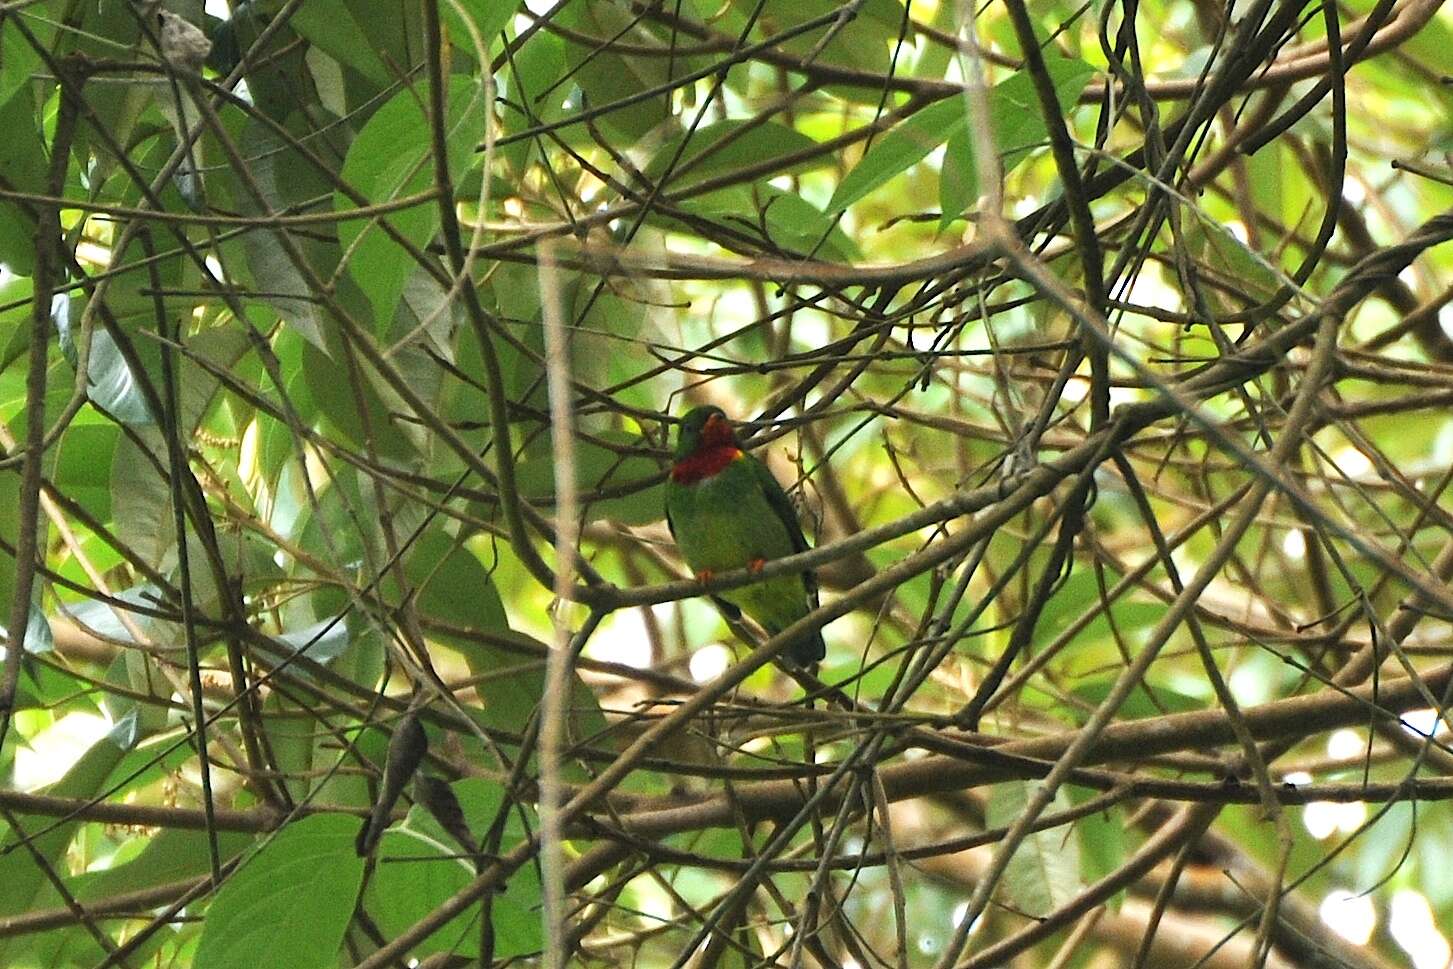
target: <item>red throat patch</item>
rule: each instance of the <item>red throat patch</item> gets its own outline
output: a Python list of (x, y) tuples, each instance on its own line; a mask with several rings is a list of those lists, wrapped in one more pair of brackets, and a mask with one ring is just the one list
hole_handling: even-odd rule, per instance
[(704, 447), (673, 465), (670, 478), (677, 484), (690, 485), (714, 476), (731, 463), (742, 456), (742, 450), (731, 444)]

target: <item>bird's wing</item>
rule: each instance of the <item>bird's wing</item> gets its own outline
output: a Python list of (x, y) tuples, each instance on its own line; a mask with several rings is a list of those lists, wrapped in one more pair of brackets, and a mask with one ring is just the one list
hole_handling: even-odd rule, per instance
[[(741, 612), (737, 606), (718, 596), (710, 596), (712, 600), (720, 610), (732, 620), (740, 620)], [(669, 502), (665, 510), (665, 517), (671, 537), (676, 541), (676, 530), (670, 513)]]
[[(804, 552), (810, 549), (800, 524), (796, 509), (776, 478), (763, 462), (749, 455), (745, 457), (770, 507), (786, 530), (794, 552)], [(815, 574), (810, 570), (805, 570), (802, 574), (808, 593), (815, 601), (817, 586)]]

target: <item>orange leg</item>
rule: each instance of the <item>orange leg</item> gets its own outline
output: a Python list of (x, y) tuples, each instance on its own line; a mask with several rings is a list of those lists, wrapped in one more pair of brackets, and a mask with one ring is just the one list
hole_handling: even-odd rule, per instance
[(698, 572), (694, 575), (699, 583), (706, 584), (710, 583), (714, 577), (713, 571), (709, 570), (703, 570)]
[(766, 566), (767, 562), (766, 558), (756, 558), (749, 560), (746, 566), (749, 572), (754, 575), (760, 574)]

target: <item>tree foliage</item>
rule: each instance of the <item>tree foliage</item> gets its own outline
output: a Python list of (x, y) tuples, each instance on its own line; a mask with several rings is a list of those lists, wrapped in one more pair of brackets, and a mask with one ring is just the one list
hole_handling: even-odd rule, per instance
[[(9, 631), (0, 689), (0, 961), (15, 967), (492, 964), (954, 966), (1437, 965), (1453, 918), (1447, 733), (1453, 564), (1450, 300), (1453, 254), (1448, 18), (1436, 0), (1344, 4), (890, 0), (559, 0), (245, 0), (235, 3), (25, 0), (0, 6), (0, 594)], [(714, 610), (708, 593), (754, 580), (746, 569), (699, 583), (687, 575), (662, 519), (662, 490), (678, 415), (704, 402), (723, 407), (796, 501), (815, 547), (766, 571), (818, 570), (827, 660), (811, 671), (773, 664), (796, 630), (772, 637)]]

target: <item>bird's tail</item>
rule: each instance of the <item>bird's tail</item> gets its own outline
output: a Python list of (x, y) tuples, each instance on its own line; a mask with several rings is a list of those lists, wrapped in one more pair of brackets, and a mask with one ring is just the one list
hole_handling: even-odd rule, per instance
[(793, 641), (781, 655), (784, 660), (798, 667), (806, 668), (822, 660), (825, 655), (825, 646), (820, 630), (814, 629), (808, 634)]

